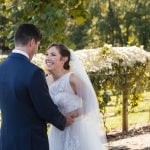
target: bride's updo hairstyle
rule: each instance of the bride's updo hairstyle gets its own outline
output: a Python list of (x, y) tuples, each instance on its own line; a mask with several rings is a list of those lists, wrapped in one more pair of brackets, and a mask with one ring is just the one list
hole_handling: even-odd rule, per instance
[(63, 67), (65, 68), (63, 69), (69, 70), (70, 68), (69, 61), (70, 63), (70, 51), (69, 50), (65, 45), (61, 44), (52, 44), (47, 48), (50, 49), (52, 47), (56, 47), (56, 49), (58, 49), (61, 56), (64, 57), (68, 57), (68, 60), (65, 62)]

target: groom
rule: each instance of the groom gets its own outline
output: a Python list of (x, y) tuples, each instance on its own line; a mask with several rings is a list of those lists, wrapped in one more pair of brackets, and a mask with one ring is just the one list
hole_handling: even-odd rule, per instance
[(47, 128), (46, 123), (49, 122), (51, 123), (59, 129), (62, 130), (73, 122), (71, 115), (63, 116), (59, 111), (57, 107), (53, 102), (49, 94), (47, 85), (45, 79), (44, 72), (38, 67), (30, 62), (34, 54), (37, 53), (39, 44), (41, 39), (41, 35), (38, 29), (34, 25), (30, 24), (21, 24), (17, 30), (15, 36), (15, 48), (5, 61), (0, 65), (0, 107), (2, 116), (1, 137), (1, 150), (49, 150), (47, 134)]

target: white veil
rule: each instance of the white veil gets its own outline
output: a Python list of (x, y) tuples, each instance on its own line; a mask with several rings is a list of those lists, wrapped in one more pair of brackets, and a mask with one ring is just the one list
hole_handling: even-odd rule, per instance
[(81, 94), (84, 99), (83, 102), (83, 112), (82, 112), (86, 119), (87, 119), (88, 123), (90, 123), (92, 128), (94, 128), (94, 129), (99, 136), (100, 134), (100, 138), (103, 143), (106, 143), (106, 138), (105, 133), (103, 127), (101, 115), (99, 110), (99, 106), (95, 91), (89, 78), (82, 63), (81, 62), (74, 52), (71, 49), (70, 51), (71, 55), (70, 66), (70, 70), (76, 74), (79, 79), (83, 81), (85, 85), (81, 90)]

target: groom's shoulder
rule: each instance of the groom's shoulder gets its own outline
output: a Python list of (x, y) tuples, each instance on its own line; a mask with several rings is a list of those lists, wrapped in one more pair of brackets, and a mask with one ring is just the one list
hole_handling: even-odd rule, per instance
[(39, 67), (33, 63), (31, 61), (30, 66), (32, 69), (39, 69)]
[(43, 70), (39, 67), (36, 65), (32, 63), (31, 62), (29, 67), (32, 73), (36, 72), (34, 71), (39, 71), (43, 72)]

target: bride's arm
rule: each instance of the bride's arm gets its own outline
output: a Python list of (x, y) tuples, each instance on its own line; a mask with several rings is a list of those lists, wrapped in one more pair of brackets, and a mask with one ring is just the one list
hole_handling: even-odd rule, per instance
[(84, 92), (85, 94), (85, 90), (89, 89), (88, 88), (82, 80), (78, 78), (75, 74), (72, 74), (70, 77), (70, 83), (73, 90), (75, 94), (82, 98), (83, 99), (85, 99)]
[[(86, 97), (84, 93), (86, 92), (84, 91), (88, 89), (84, 82), (80, 79), (74, 74), (73, 73), (70, 77), (70, 84), (74, 92), (74, 94), (78, 96), (84, 101), (84, 100)], [(80, 108), (76, 110), (72, 112), (71, 112), (74, 118), (74, 115), (76, 117), (80, 116), (81, 113), (82, 115), (82, 110), (83, 112), (82, 108)]]
[(87, 80), (84, 81), (79, 78), (76, 74), (72, 74), (70, 77), (70, 82), (71, 86), (73, 89), (76, 95), (78, 95), (82, 100), (83, 107), (82, 108), (82, 114), (86, 114), (91, 112), (92, 111), (97, 111), (99, 109), (98, 104), (97, 98), (93, 87), (92, 88), (92, 84), (87, 82), (88, 83), (84, 82)]

